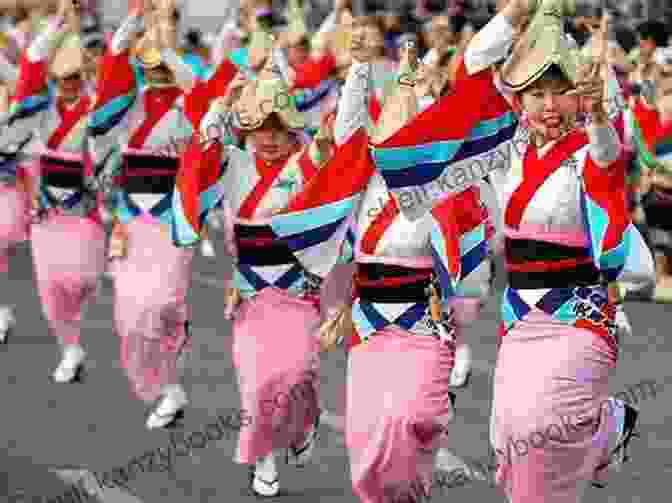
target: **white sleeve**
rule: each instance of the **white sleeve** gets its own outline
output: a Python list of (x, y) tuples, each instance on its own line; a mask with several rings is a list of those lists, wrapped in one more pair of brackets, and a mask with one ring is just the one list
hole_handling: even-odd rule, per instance
[(370, 90), (370, 79), (371, 65), (368, 63), (361, 63), (353, 61), (345, 83), (342, 90), (342, 95), (339, 101), (337, 115), (334, 127), (334, 133), (336, 145), (343, 145), (357, 129), (367, 127), (369, 117), (368, 112), (368, 101)]
[(125, 19), (114, 34), (110, 47), (113, 54), (117, 55), (129, 48), (131, 36), (142, 31), (144, 23), (143, 17), (140, 15), (131, 15)]
[(618, 135), (616, 131), (612, 125), (608, 123), (605, 125), (597, 125), (592, 123), (587, 126), (586, 131), (590, 140), (589, 149), (591, 159), (597, 164), (602, 167), (606, 167), (618, 159), (621, 153), (622, 145)]
[(479, 72), (506, 58), (513, 43), (514, 29), (505, 16), (498, 14), (472, 38), (467, 47), (464, 57), (465, 66), (469, 74), (474, 74)]
[(0, 52), (0, 79), (12, 86), (14, 86), (18, 78), (18, 70), (16, 66), (10, 62), (2, 52)]
[(635, 287), (652, 284), (656, 283), (656, 276), (654, 260), (651, 252), (637, 228), (632, 225), (627, 255), (624, 268), (618, 277), (618, 281)]

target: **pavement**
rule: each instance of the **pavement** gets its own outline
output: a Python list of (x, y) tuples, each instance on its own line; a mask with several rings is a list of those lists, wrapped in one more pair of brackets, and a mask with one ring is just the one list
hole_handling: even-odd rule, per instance
[[(223, 319), (223, 285), (232, 268), (218, 234), (214, 234), (217, 259), (196, 258), (190, 300), (193, 310), (194, 350), (184, 382), (191, 401), (182, 428), (172, 435), (165, 431), (147, 431), (144, 425), (148, 408), (132, 397), (119, 363), (118, 342), (111, 329), (113, 289), (107, 281), (96, 303), (89, 310), (81, 340), (89, 355), (84, 383), (54, 384), (48, 378), (60, 359), (55, 339), (49, 334), (38, 301), (29, 249), (22, 243), (10, 261), (9, 282), (0, 285), (12, 293), (17, 309), (18, 326), (8, 345), (0, 347), (0, 484), (0, 502), (39, 503), (74, 501), (105, 503), (240, 503), (257, 501), (247, 490), (247, 468), (233, 463), (236, 431), (194, 440), (212, 424), (239, 407), (239, 398), (230, 356), (231, 324)], [(590, 489), (584, 503), (631, 503), (659, 501), (669, 484), (672, 462), (667, 460), (672, 444), (672, 431), (668, 425), (671, 371), (668, 359), (672, 353), (671, 306), (634, 302), (626, 307), (636, 334), (623, 342), (621, 358), (613, 379), (614, 393), (645, 380), (655, 380), (657, 393), (640, 402), (642, 437), (634, 444), (633, 461), (611, 480), (607, 489)], [(496, 355), (497, 299), (493, 299), (480, 319), (466, 332), (474, 354), (474, 370), (469, 386), (457, 395), (457, 418), (451, 427), (450, 446), (459, 456), (487, 458), (492, 375)], [(342, 435), (325, 425), (312, 462), (303, 469), (280, 466), (282, 492), (276, 501), (291, 503), (356, 503), (350, 488), (348, 461)], [(325, 355), (320, 372), (322, 397), (329, 410), (339, 409), (343, 405), (346, 360), (342, 350)], [(459, 488), (440, 490), (431, 500), (472, 501), (490, 503), (505, 501), (498, 492), (483, 482), (475, 482)], [(70, 483), (82, 486), (79, 499), (65, 497)], [(183, 435), (192, 438), (192, 449), (177, 448)], [(173, 452), (162, 463), (159, 454)]]

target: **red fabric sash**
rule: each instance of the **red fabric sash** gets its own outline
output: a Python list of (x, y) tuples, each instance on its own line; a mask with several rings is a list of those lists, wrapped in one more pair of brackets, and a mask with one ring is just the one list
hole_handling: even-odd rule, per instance
[(263, 198), (268, 192), (278, 176), (286, 164), (287, 159), (285, 159), (269, 165), (256, 157), (255, 161), (257, 171), (261, 178), (250, 193), (246, 197), (241, 206), (238, 213), (239, 218), (252, 219), (255, 211)]
[(354, 286), (370, 287), (371, 288), (397, 287), (415, 283), (422, 280), (426, 280), (431, 278), (431, 274), (419, 272), (418, 274), (400, 277), (387, 277), (382, 279), (374, 280), (367, 279), (356, 273), (353, 278)]
[(87, 96), (82, 96), (74, 107), (68, 108), (60, 98), (56, 104), (59, 115), (61, 120), (59, 125), (50, 137), (47, 143), (47, 147), (52, 150), (58, 149), (64, 139), (83, 116), (87, 114), (91, 105), (91, 99)]
[(521, 223), (524, 212), (537, 191), (545, 182), (561, 165), (562, 161), (589, 141), (584, 132), (572, 131), (552, 147), (550, 151), (543, 158), (538, 158), (536, 149), (530, 145), (527, 149), (523, 162), (523, 179), (521, 183), (512, 194), (505, 212), (505, 222), (507, 226), (516, 229)]
[(300, 155), (298, 160), (298, 164), (301, 170), (304, 183), (313, 177), (318, 171), (317, 167), (311, 158), (309, 154), (309, 147), (305, 147)]
[(19, 64), (19, 79), (17, 80), (14, 98), (14, 102), (20, 102), (28, 97), (40, 94), (47, 87), (48, 63), (45, 59), (35, 62), (31, 62), (24, 53), (21, 57)]
[(192, 123), (194, 129), (197, 129), (208, 110), (211, 103), (216, 97), (225, 95), (229, 85), (238, 72), (237, 67), (227, 59), (224, 59), (217, 68), (215, 72), (208, 80), (198, 82), (196, 85), (189, 93), (185, 94), (185, 114)]
[(371, 118), (374, 124), (376, 124), (379, 118), (382, 111), (382, 107), (375, 93), (376, 92), (372, 92), (368, 104), (368, 110)]
[(390, 197), (379, 214), (373, 217), (373, 220), (365, 232), (362, 238), (361, 245), (362, 252), (371, 255), (375, 254), (375, 250), (377, 245), (384, 233), (400, 212), (397, 204), (394, 198)]
[(549, 272), (560, 271), (574, 268), (580, 265), (592, 263), (592, 257), (588, 257), (584, 258), (575, 258), (551, 261), (538, 261), (528, 262), (521, 264), (514, 264), (506, 263), (506, 269), (509, 272)]
[(656, 109), (647, 107), (643, 102), (642, 98), (635, 99), (635, 102), (632, 111), (641, 132), (644, 143), (650, 151), (654, 148), (660, 121), (659, 115)]
[(101, 59), (97, 69), (96, 88), (96, 101), (94, 106), (94, 110), (99, 109), (114, 99), (124, 95), (134, 93), (136, 88), (136, 82), (133, 68), (129, 61), (129, 49), (119, 54), (114, 54), (108, 49)]
[(181, 89), (177, 87), (170, 87), (172, 88), (149, 89), (144, 93), (143, 100), (146, 117), (143, 122), (133, 134), (129, 142), (128, 147), (136, 149), (141, 149), (152, 130), (158, 123), (171, 109), (178, 98), (182, 93)]

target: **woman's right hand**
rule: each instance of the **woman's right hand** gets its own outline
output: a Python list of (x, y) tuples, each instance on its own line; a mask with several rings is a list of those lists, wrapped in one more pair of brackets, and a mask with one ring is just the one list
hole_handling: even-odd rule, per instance
[(222, 101), (222, 105), (228, 110), (230, 110), (240, 96), (242, 90), (249, 82), (249, 81), (242, 72), (238, 72), (234, 78), (229, 85), (225, 94)]
[(234, 317), (234, 313), (241, 301), (240, 291), (235, 287), (230, 285), (225, 288), (224, 301), (224, 318), (227, 320), (232, 320)]
[(365, 35), (366, 35), (366, 30), (361, 27), (354, 27), (352, 30), (350, 40), (350, 54), (352, 59), (360, 63), (367, 63), (371, 61), (373, 55), (367, 43)]

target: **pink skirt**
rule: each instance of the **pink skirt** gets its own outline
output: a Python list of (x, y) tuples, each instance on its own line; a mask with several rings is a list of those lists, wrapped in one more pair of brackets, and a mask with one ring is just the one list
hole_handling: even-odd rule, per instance
[(187, 324), (189, 317), (186, 295), (190, 284), (193, 250), (174, 247), (164, 226), (155, 221), (137, 218), (128, 225), (128, 252), (127, 257), (113, 261), (110, 268), (115, 280), (115, 304), (114, 309), (115, 329), (121, 340), (120, 356), (122, 365), (130, 381), (132, 390), (137, 397), (146, 402), (152, 402), (161, 395), (163, 386), (178, 383), (180, 355), (185, 357), (192, 347)]
[(31, 245), (39, 292), (44, 312), (54, 335), (64, 344), (79, 344), (81, 328), (82, 310), (85, 304), (94, 298), (98, 279), (105, 267), (105, 231), (99, 224), (87, 218), (57, 214), (50, 217), (44, 222), (32, 226), (31, 235)]
[(0, 273), (8, 271), (8, 253), (14, 244), (26, 240), (29, 222), (28, 201), (27, 195), (21, 190), (10, 185), (0, 184)]
[(525, 321), (518, 322), (502, 339), (494, 379), (494, 391), (490, 439), (498, 458), (497, 482), (504, 490), (512, 503), (576, 503), (578, 494), (594, 476), (596, 467), (606, 460), (610, 443), (616, 435), (616, 419), (607, 406), (609, 374), (616, 364), (616, 355), (604, 339), (591, 332), (561, 323), (540, 312), (531, 312)]
[(391, 501), (405, 501), (404, 495), (417, 493), (419, 483), (428, 491), (431, 480), (435, 453), (438, 447), (446, 445), (447, 426), (454, 413), (449, 394), (449, 378), (454, 362), (454, 349), (446, 347), (432, 337), (413, 335), (393, 326), (375, 334), (366, 342), (354, 347), (349, 355), (347, 394), (346, 440), (350, 460), (353, 491), (362, 503), (387, 503)]
[(319, 342), (317, 338), (317, 332), (320, 322), (320, 313), (314, 302), (291, 296), (279, 289), (266, 288), (253, 297), (242, 302), (235, 315), (232, 350), (233, 362), (237, 372), (242, 408), (252, 418), (252, 423), (240, 431), (235, 462), (242, 464), (254, 464), (256, 460), (269, 454), (274, 450), (302, 444), (306, 433), (319, 414), (318, 395)]

